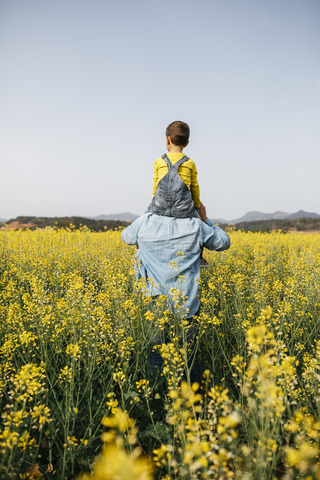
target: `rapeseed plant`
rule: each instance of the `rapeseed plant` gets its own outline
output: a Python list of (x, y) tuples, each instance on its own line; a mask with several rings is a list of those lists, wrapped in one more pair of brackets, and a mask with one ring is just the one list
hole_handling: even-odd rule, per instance
[[(232, 248), (224, 253), (206, 252), (211, 268), (201, 273), (199, 294), (202, 307), (194, 326), (196, 333), (193, 342), (189, 340), (191, 327), (186, 320), (183, 292), (178, 289), (169, 293), (176, 306), (175, 315), (170, 315), (165, 297), (159, 297), (153, 303), (145, 294), (150, 285), (143, 279), (136, 283), (134, 271), (134, 248), (123, 244), (119, 232), (92, 233), (83, 227), (79, 230), (0, 231), (0, 465), (2, 478), (54, 477), (59, 479), (74, 478), (82, 471), (91, 471), (98, 478), (155, 478), (171, 479), (234, 478), (246, 480), (282, 478), (319, 478), (320, 366), (320, 235), (258, 234), (231, 231)], [(156, 329), (164, 340), (157, 347), (165, 363), (159, 375), (149, 375), (150, 340)], [(205, 378), (202, 386), (190, 386), (190, 366), (187, 359), (198, 350)], [(102, 418), (118, 418), (114, 427), (104, 420), (108, 431), (103, 433)], [(119, 427), (121, 418), (134, 418), (123, 432)], [(178, 269), (181, 252), (177, 252), (176, 260), (168, 269)], [(152, 457), (156, 467), (153, 472), (148, 459)], [(102, 456), (94, 460), (99, 450)]]

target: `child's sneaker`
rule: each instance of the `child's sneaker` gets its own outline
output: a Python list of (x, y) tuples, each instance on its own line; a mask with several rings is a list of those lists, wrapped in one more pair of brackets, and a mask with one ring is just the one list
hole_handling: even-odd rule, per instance
[(210, 266), (210, 264), (202, 257), (201, 256), (200, 263), (200, 268), (209, 268)]

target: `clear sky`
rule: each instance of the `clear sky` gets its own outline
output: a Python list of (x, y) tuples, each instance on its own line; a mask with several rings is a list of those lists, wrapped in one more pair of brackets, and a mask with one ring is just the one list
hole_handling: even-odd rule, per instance
[(201, 196), (210, 217), (230, 219), (239, 217), (249, 210), (294, 212), (300, 209), (320, 212), (320, 0), (0, 0), (0, 218), (10, 218), (20, 215), (59, 216), (70, 215), (91, 216), (129, 211), (141, 215), (150, 203), (152, 192), (153, 164), (156, 158), (165, 152), (165, 127), (175, 119), (189, 123), (191, 130), (190, 144), (184, 152), (196, 162)]

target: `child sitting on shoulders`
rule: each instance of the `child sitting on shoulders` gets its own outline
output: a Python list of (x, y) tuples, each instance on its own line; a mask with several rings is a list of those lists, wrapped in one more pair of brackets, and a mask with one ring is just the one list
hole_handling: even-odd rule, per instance
[[(168, 126), (166, 130), (166, 145), (168, 153), (157, 159), (154, 164), (153, 193), (153, 199), (147, 211), (160, 215), (181, 218), (200, 217), (197, 211), (201, 206), (199, 185), (197, 179), (197, 170), (194, 161), (188, 157), (183, 153), (183, 149), (188, 145), (189, 141), (190, 130), (188, 125), (181, 121), (175, 121)], [(200, 266), (203, 268), (208, 268), (209, 264), (203, 257), (201, 252)]]

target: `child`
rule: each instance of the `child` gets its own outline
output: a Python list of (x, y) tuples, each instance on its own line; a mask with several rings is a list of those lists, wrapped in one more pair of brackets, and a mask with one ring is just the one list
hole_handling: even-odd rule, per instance
[[(168, 126), (166, 130), (166, 145), (168, 153), (157, 159), (154, 164), (153, 193), (153, 199), (147, 211), (160, 215), (171, 216), (179, 218), (200, 217), (197, 211), (201, 206), (199, 186), (197, 179), (197, 172), (196, 167), (192, 159), (183, 154), (183, 149), (188, 145), (190, 132), (189, 126), (185, 123), (180, 121), (175, 121)], [(201, 251), (201, 257), (200, 266), (203, 268), (208, 268), (209, 264), (203, 257)]]

